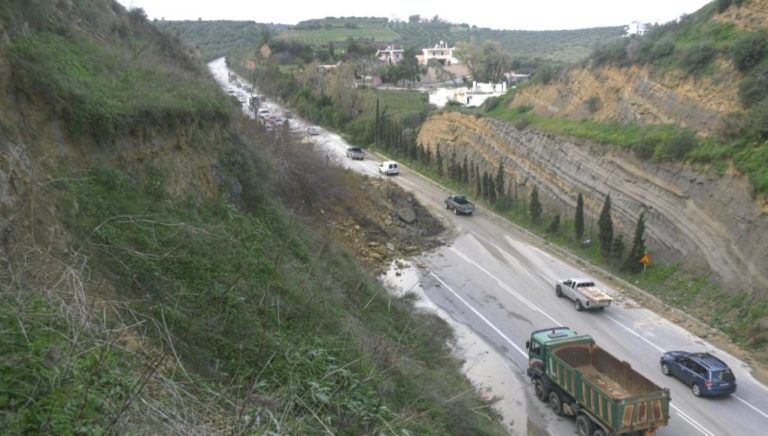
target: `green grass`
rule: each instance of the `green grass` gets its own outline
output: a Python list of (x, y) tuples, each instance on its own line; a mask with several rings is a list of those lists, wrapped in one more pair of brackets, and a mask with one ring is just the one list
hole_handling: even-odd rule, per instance
[(5, 287), (1, 295), (4, 303), (0, 308), (0, 369), (0, 426), (5, 434), (100, 434), (109, 426), (113, 418), (118, 417), (136, 379), (128, 370), (134, 363), (129, 354), (114, 345), (107, 334), (96, 335), (79, 319), (68, 318), (66, 309), (74, 309), (72, 303), (60, 300), (58, 294), (49, 294), (37, 289), (28, 289), (21, 293), (7, 292)]
[[(337, 248), (321, 234), (308, 231), (268, 201), (258, 200), (246, 214), (224, 203), (177, 203), (157, 196), (158, 176), (140, 185), (114, 169), (101, 168), (83, 179), (63, 185), (71, 204), (67, 222), (82, 238), (81, 250), (94, 253), (99, 269), (109, 271), (121, 285), (118, 293), (132, 302), (133, 311), (146, 319), (146, 334), (168, 348), (167, 338), (173, 338), (173, 348), (199, 384), (215, 390), (217, 386), (256, 386), (263, 401), (276, 404), (273, 412), (256, 402), (244, 403), (244, 416), (257, 421), (253, 432), (310, 433), (326, 427), (343, 434), (387, 431), (432, 434), (501, 433), (496, 423), (465, 412), (474, 409), (493, 416), (490, 406), (471, 393), (446, 402), (470, 387), (445, 345), (451, 330), (437, 317), (413, 314), (410, 303), (389, 297), (374, 278), (355, 266), (354, 256)], [(279, 423), (269, 416), (280, 416)]]
[(349, 39), (360, 39), (371, 40), (377, 43), (388, 43), (397, 40), (399, 35), (388, 28), (381, 25), (370, 24), (372, 25), (361, 25), (355, 28), (348, 28), (343, 26), (317, 29), (296, 29), (283, 32), (278, 35), (279, 39), (296, 41), (305, 44), (313, 46), (325, 46), (332, 42), (336, 43), (345, 42)]
[(92, 134), (99, 139), (108, 139), (125, 130), (148, 125), (162, 126), (193, 118), (203, 121), (220, 121), (228, 118), (230, 110), (217, 87), (203, 79), (202, 75), (160, 64), (145, 65), (125, 52), (104, 44), (98, 44), (82, 37), (70, 36), (66, 37), (44, 32), (38, 32), (17, 38), (10, 49), (11, 61), (23, 87), (28, 91), (39, 96), (65, 118), (70, 133), (74, 135)]

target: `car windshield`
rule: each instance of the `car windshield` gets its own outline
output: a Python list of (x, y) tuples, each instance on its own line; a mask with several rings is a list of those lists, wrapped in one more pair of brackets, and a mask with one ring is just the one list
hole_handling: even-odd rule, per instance
[(467, 200), (465, 196), (454, 196), (454, 201), (459, 204), (462, 204), (467, 203)]
[(730, 370), (722, 370), (718, 371), (712, 371), (712, 383), (727, 382), (732, 382), (736, 379), (733, 374)]
[(349, 149), (350, 152), (361, 152), (362, 150), (360, 148), (354, 147)]

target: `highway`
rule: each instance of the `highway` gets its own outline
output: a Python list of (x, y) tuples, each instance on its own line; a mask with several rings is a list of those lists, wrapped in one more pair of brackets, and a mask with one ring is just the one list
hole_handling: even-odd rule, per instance
[[(556, 416), (536, 398), (525, 374), (527, 360), (524, 345), (531, 331), (559, 325), (569, 326), (582, 333), (592, 335), (598, 344), (657, 384), (670, 389), (672, 399), (669, 425), (659, 430), (657, 435), (753, 435), (768, 434), (768, 388), (752, 378), (747, 364), (635, 302), (610, 284), (596, 279), (597, 284), (616, 300), (614, 305), (601, 312), (577, 312), (571, 300), (556, 298), (553, 285), (557, 279), (588, 275), (568, 258), (560, 256), (541, 239), (481, 208), (472, 216), (455, 216), (443, 208), (443, 200), (450, 193), (444, 188), (401, 165), (401, 174), (388, 179), (407, 190), (452, 228), (450, 242), (445, 246), (412, 259), (405, 271), (389, 274), (384, 279), (399, 292), (415, 292), (422, 300), (420, 304), (435, 311), (457, 328), (459, 347), (470, 368), (486, 366), (492, 374), (472, 377), (474, 381), (483, 380), (494, 395), (503, 397), (499, 404), (512, 434), (536, 434), (533, 428), (550, 435), (575, 434), (576, 428), (573, 419)], [(708, 351), (726, 362), (735, 373), (739, 390), (733, 395), (722, 398), (697, 398), (678, 380), (662, 375), (658, 357), (667, 350)], [(345, 159), (344, 152), (348, 146), (339, 136), (324, 130), (312, 141), (337, 163), (373, 177), (385, 177), (378, 174), (379, 156), (369, 155), (362, 162)], [(291, 120), (298, 131), (306, 127), (300, 120)]]

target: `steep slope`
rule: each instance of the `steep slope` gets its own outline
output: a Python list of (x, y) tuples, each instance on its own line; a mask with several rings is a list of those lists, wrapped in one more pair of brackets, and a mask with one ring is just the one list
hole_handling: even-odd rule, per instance
[(647, 124), (673, 124), (692, 129), (703, 134), (713, 134), (720, 126), (723, 115), (739, 110), (738, 87), (725, 77), (734, 75), (733, 67), (722, 65), (722, 76), (697, 78), (692, 76), (685, 77), (676, 71), (654, 74), (649, 66), (635, 66), (620, 68), (609, 66), (597, 68), (573, 68), (568, 70), (563, 78), (545, 85), (526, 87), (516, 94), (512, 103), (513, 107), (530, 106), (540, 115), (613, 122)]
[(455, 151), (459, 163), (467, 156), (469, 162), (479, 164), (479, 170), (494, 174), (501, 161), (511, 182), (509, 189), (525, 202), (533, 186), (537, 185), (546, 210), (572, 216), (579, 192), (584, 195), (586, 212), (595, 223), (606, 194), (611, 194), (614, 224), (626, 235), (631, 235), (640, 212), (646, 211), (646, 228), (649, 249), (659, 261), (682, 261), (689, 265), (709, 268), (720, 276), (725, 286), (734, 289), (768, 289), (768, 263), (764, 262), (768, 255), (768, 202), (750, 197), (749, 183), (742, 175), (718, 175), (689, 165), (670, 163), (657, 165), (636, 159), (630, 154), (607, 147), (577, 141), (527, 129), (519, 130), (512, 125), (502, 121), (453, 113), (445, 113), (430, 117), (422, 127), (417, 142), (434, 153), (439, 148), (444, 157)]
[(713, 135), (723, 128), (723, 119), (728, 114), (742, 112), (751, 106), (744, 98), (743, 81), (759, 75), (759, 66), (765, 57), (764, 31), (768, 22), (768, 0), (744, 0), (738, 2), (714, 1), (695, 13), (680, 20), (653, 27), (648, 33), (598, 47), (589, 60), (569, 68), (550, 80), (544, 80), (520, 90), (510, 104), (515, 107), (530, 106), (540, 115), (639, 124), (671, 124), (691, 129), (702, 135)]
[[(279, 138), (242, 116), (199, 60), (189, 56), (176, 40), (154, 28), (141, 10), (127, 11), (113, 0), (0, 0), (0, 299), (0, 427), (6, 434), (315, 434), (417, 433), (422, 434), (499, 434), (504, 432), (490, 401), (482, 399), (460, 370), (462, 363), (450, 356), (451, 329), (437, 317), (415, 311), (411, 301), (392, 297), (354, 255), (333, 241), (343, 224), (351, 227), (350, 240), (390, 241), (386, 219), (382, 226), (354, 206), (355, 199), (374, 196), (378, 189), (358, 189), (363, 180), (327, 164), (324, 158), (287, 134)], [(388, 188), (374, 210), (380, 218), (382, 203), (402, 208), (401, 198), (437, 233), (442, 228), (406, 194)], [(387, 251), (405, 250), (417, 232), (404, 224), (399, 230), (403, 244)]]

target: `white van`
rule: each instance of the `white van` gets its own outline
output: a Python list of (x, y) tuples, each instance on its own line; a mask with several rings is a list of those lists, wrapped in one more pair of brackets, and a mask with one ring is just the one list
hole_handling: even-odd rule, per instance
[(384, 161), (379, 168), (379, 172), (385, 175), (395, 175), (399, 174), (399, 168), (397, 162), (393, 161)]

